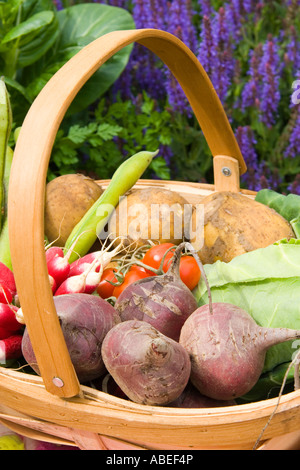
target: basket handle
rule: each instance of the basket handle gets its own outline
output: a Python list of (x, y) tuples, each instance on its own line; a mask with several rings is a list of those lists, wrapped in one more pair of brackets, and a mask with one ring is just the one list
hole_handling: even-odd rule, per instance
[(133, 42), (138, 42), (153, 51), (170, 69), (182, 87), (200, 124), (213, 156), (228, 156), (241, 174), (246, 168), (243, 158), (223, 108), (207, 75), (195, 56), (181, 41), (171, 34), (155, 29), (112, 31), (86, 46), (63, 66), (49, 81), (35, 100), (26, 116), (16, 145), (11, 172), (8, 203), (10, 245), (13, 268), (24, 317), (46, 390), (61, 397), (71, 397), (80, 393), (80, 385), (69, 355), (56, 312), (48, 278), (44, 245), (44, 205), (47, 170), (54, 140), (61, 122), (70, 104), (82, 86), (99, 67), (118, 51)]

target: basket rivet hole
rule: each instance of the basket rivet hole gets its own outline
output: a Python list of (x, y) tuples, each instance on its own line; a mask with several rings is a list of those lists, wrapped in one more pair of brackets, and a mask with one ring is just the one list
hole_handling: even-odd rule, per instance
[(224, 176), (231, 176), (231, 172), (230, 168), (226, 167), (223, 167), (222, 170), (222, 172)]
[(55, 386), (60, 388), (64, 386), (64, 383), (62, 379), (58, 377), (53, 377), (53, 380), (52, 378), (53, 383)]

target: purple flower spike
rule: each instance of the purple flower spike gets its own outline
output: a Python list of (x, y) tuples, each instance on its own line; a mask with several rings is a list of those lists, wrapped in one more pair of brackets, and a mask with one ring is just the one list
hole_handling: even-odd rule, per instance
[(281, 70), (279, 54), (278, 53), (278, 47), (275, 40), (269, 38), (263, 46), (263, 56), (258, 71), (261, 77), (262, 82), (261, 97), (261, 120), (267, 127), (271, 127), (274, 123), (277, 110), (280, 99), (279, 84)]
[(198, 59), (211, 79), (212, 75), (212, 69), (213, 71), (212, 62), (212, 57), (211, 53), (213, 49), (214, 45), (214, 41), (212, 33), (212, 26), (211, 17), (204, 15), (202, 22), (202, 28), (200, 34), (200, 44), (198, 54)]
[(241, 176), (241, 180), (245, 183), (248, 189), (253, 190), (257, 190), (258, 184), (259, 184), (257, 179), (258, 177), (257, 173), (258, 171), (258, 157), (255, 148), (256, 140), (255, 140), (253, 132), (249, 126), (239, 126), (235, 132), (236, 138), (247, 166), (247, 172)]
[(250, 52), (250, 65), (248, 75), (250, 78), (248, 82), (246, 83), (242, 92), (241, 101), (241, 107), (242, 111), (245, 111), (245, 108), (253, 106), (256, 107), (259, 105), (259, 99), (261, 92), (261, 77), (259, 71), (259, 65), (261, 61), (263, 51), (262, 50), (262, 46), (260, 43), (254, 50)]
[[(176, 36), (184, 42), (192, 51), (196, 51), (196, 33), (192, 21), (192, 11), (191, 0), (173, 0), (169, 7), (168, 22), (167, 28), (168, 32)], [(166, 86), (169, 102), (173, 109), (179, 112), (186, 113), (189, 117), (192, 114), (190, 106), (182, 89), (169, 70), (166, 70), (166, 75), (167, 79)]]
[(298, 111), (297, 116), (294, 127), (293, 128), (290, 135), (289, 143), (286, 149), (285, 148), (284, 157), (287, 158), (292, 158), (299, 157), (300, 153), (300, 109), (298, 104)]

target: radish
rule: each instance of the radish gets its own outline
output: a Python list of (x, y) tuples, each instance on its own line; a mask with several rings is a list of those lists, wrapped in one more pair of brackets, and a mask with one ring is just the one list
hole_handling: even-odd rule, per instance
[(2, 340), (0, 340), (0, 364), (5, 364), (7, 360), (16, 359), (18, 359), (22, 357), (21, 343), (22, 343), (22, 335), (20, 334), (14, 334), (7, 338)]
[[(101, 376), (106, 372), (101, 353), (101, 347), (104, 337), (113, 326), (120, 321), (117, 313), (112, 305), (105, 300), (98, 297), (86, 294), (78, 293), (76, 294), (68, 294), (54, 297), (54, 302), (60, 322), (62, 330), (71, 359), (80, 382), (86, 382)], [(22, 352), (25, 359), (35, 372), (39, 374), (39, 370), (28, 333), (27, 328), (25, 328), (22, 344)]]
[(11, 290), (6, 286), (2, 284), (0, 284), (0, 303), (5, 303), (9, 304), (12, 302), (13, 298), (13, 296)]
[(45, 253), (46, 257), (46, 261), (47, 263), (57, 256), (62, 257), (64, 256), (64, 253), (62, 248), (54, 246), (50, 246), (48, 249), (46, 246), (46, 251)]
[[(91, 294), (95, 291), (99, 284), (103, 273), (103, 269), (120, 250), (123, 244), (119, 244), (113, 251), (108, 251), (109, 247), (105, 249), (89, 254), (74, 262), (79, 264), (74, 265), (74, 269), (72, 270), (72, 274), (65, 279), (55, 292), (55, 296), (73, 293), (86, 293)], [(77, 272), (80, 274), (73, 274)]]
[(185, 247), (185, 243), (181, 243), (176, 249), (170, 266), (167, 272), (161, 275), (153, 276), (141, 279), (127, 286), (117, 299), (115, 303), (115, 307), (119, 313), (122, 321), (135, 319), (148, 322), (162, 333), (177, 341), (179, 340), (180, 330), (185, 321), (191, 313), (195, 311), (198, 305), (191, 291), (181, 280), (179, 270), (181, 251)]
[(49, 275), (49, 280), (51, 289), (53, 294), (54, 294), (57, 288), (57, 285), (55, 280), (49, 273), (48, 277)]
[(5, 290), (5, 291), (9, 290), (11, 294), (12, 298), (13, 297), (15, 296), (17, 291), (14, 277), (13, 273), (5, 264), (0, 261), (0, 284)]
[(2, 340), (8, 338), (12, 333), (8, 330), (0, 326), (0, 340)]
[[(62, 249), (58, 247), (53, 246), (46, 250), (46, 260), (48, 272), (51, 285), (53, 293), (56, 288), (67, 278), (70, 271), (70, 265), (67, 257), (65, 257)], [(52, 278), (54, 282), (51, 283)]]
[(71, 263), (69, 277), (79, 275), (84, 273), (88, 269), (90, 265), (94, 263), (95, 272), (99, 272), (102, 265), (102, 271), (111, 261), (124, 247), (122, 242), (114, 249), (111, 252), (110, 249), (115, 242), (115, 239), (108, 247), (101, 249), (101, 250), (89, 253)]
[[(78, 259), (71, 263), (69, 277), (70, 277), (82, 274), (91, 264), (92, 263), (101, 256), (101, 251), (95, 251), (97, 252), (93, 252), (89, 253), (81, 258)], [(99, 273), (100, 267), (100, 261), (97, 266), (96, 264), (95, 271)], [(110, 258), (109, 256), (109, 260), (110, 262)]]
[(7, 330), (11, 332), (14, 332), (20, 330), (22, 326), (18, 321), (16, 317), (16, 313), (18, 312), (18, 307), (4, 303), (0, 303), (0, 327)]
[(74, 293), (83, 293), (92, 294), (96, 289), (101, 279), (102, 273), (102, 266), (100, 272), (93, 271), (94, 267), (98, 262), (96, 258), (93, 263), (89, 264), (85, 271), (82, 274), (69, 277), (57, 288), (54, 295), (56, 296)]
[(186, 321), (181, 330), (179, 342), (186, 349), (190, 356), (192, 365), (191, 372), (191, 381), (202, 394), (217, 400), (230, 400), (242, 396), (251, 390), (258, 380), (263, 370), (266, 352), (273, 345), (300, 337), (300, 330), (296, 330), (284, 328), (270, 328), (260, 327), (246, 311), (234, 305), (227, 303), (213, 303), (207, 279), (201, 262), (194, 251), (193, 253), (197, 260), (203, 276), (207, 283), (209, 298), (209, 303), (198, 308)]
[(161, 333), (147, 322), (134, 320), (129, 320), (120, 323), (113, 327), (107, 334), (102, 344), (102, 355), (105, 366), (110, 374), (126, 396), (136, 403), (151, 405), (164, 405), (176, 399), (182, 393), (188, 382), (191, 368), (190, 360), (187, 351), (177, 342)]

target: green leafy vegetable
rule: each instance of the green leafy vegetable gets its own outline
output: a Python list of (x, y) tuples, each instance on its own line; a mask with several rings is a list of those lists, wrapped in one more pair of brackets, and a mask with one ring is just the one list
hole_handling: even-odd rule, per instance
[[(300, 328), (300, 240), (285, 241), (238, 256), (228, 263), (219, 261), (210, 265), (205, 265), (205, 270), (212, 293), (213, 302), (227, 302), (239, 306), (248, 312), (259, 325), (266, 327), (284, 327), (296, 329)], [(270, 371), (280, 364), (290, 361), (297, 345), (293, 342), (287, 342), (273, 347), (267, 352), (264, 372)], [(194, 291), (199, 306), (208, 303), (206, 286), (202, 279)]]
[(291, 225), (297, 238), (300, 238), (300, 196), (295, 194), (290, 194), (286, 196), (279, 193), (275, 191), (268, 189), (263, 189), (256, 194), (255, 200), (259, 202), (264, 204), (273, 209), (277, 212), (283, 217), (290, 222)]
[[(0, 66), (10, 93), (12, 97), (13, 112), (16, 126), (20, 126), (31, 103), (52, 76), (73, 56), (89, 43), (101, 36), (114, 30), (133, 29), (135, 25), (131, 14), (124, 9), (102, 4), (86, 3), (71, 6), (62, 10), (57, 11), (52, 0), (8, 0), (4, 3), (0, 1)], [(82, 89), (73, 102), (69, 110), (69, 114), (85, 109), (108, 90), (126, 66), (132, 46), (128, 46), (116, 54), (99, 69)]]

